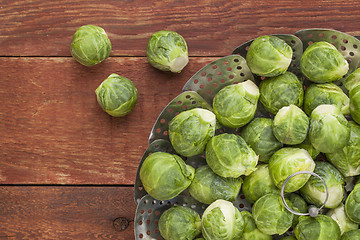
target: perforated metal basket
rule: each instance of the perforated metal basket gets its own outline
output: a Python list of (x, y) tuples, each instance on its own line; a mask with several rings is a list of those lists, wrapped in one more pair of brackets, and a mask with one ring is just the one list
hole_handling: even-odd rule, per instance
[[(178, 196), (172, 199), (165, 201), (159, 201), (149, 196), (143, 188), (139, 174), (140, 169), (145, 158), (151, 153), (160, 151), (164, 152), (175, 153), (168, 136), (168, 126), (173, 117), (181, 112), (194, 108), (201, 108), (212, 110), (212, 105), (213, 97), (224, 87), (231, 84), (242, 82), (246, 80), (251, 80), (258, 84), (263, 79), (259, 76), (254, 76), (249, 69), (245, 61), (247, 50), (253, 39), (241, 45), (235, 49), (231, 55), (219, 59), (206, 65), (191, 77), (188, 82), (184, 85), (182, 92), (167, 105), (160, 114), (154, 125), (149, 137), (149, 145), (142, 158), (139, 164), (135, 182), (135, 202), (138, 204), (134, 222), (135, 237), (137, 240), (144, 239), (163, 239), (160, 234), (158, 228), (158, 221), (161, 215), (164, 211), (172, 206), (178, 205), (187, 206), (195, 210), (201, 215), (207, 206), (193, 199), (186, 190)], [(307, 29), (296, 32), (294, 35), (288, 34), (275, 35), (287, 42), (292, 47), (294, 54), (289, 70), (298, 76), (306, 84), (306, 79), (301, 75), (300, 66), (300, 59), (304, 50), (311, 44), (318, 41), (326, 41), (332, 43), (342, 54), (349, 63), (350, 68), (348, 73), (345, 77), (359, 67), (360, 59), (360, 36), (352, 36), (338, 31), (326, 29)], [(244, 195), (240, 192), (237, 198), (232, 204), (240, 210), (246, 210), (251, 212), (252, 205), (246, 200)], [(202, 155), (187, 158), (183, 157), (186, 162), (195, 168), (206, 164), (205, 157)], [(256, 117), (272, 117), (265, 110), (259, 101)], [(232, 129), (221, 127), (216, 131), (221, 132), (237, 133), (238, 129)], [(353, 189), (352, 179), (347, 179), (346, 191), (349, 192)], [(335, 83), (342, 87), (342, 79)], [(292, 234), (292, 229), (290, 229), (285, 235)], [(274, 239), (280, 239), (282, 236), (274, 236)]]

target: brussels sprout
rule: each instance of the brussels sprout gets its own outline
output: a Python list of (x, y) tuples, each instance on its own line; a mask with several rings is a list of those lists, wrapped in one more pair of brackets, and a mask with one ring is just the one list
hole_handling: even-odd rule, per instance
[(339, 240), (341, 235), (340, 228), (334, 219), (328, 216), (324, 215), (319, 215), (316, 217), (304, 216), (300, 216), (299, 221), (294, 231), (295, 235), (298, 240), (330, 240), (328, 239), (335, 240)]
[(360, 239), (360, 229), (356, 229), (358, 230), (352, 230), (347, 232), (342, 235), (340, 240), (351, 240)]
[(338, 207), (331, 209), (325, 214), (328, 216), (329, 216), (335, 220), (338, 224), (340, 228), (342, 234), (351, 230), (358, 229), (359, 227), (359, 225), (350, 220), (346, 215), (344, 205), (343, 203), (340, 203)]
[(309, 126), (309, 119), (305, 113), (297, 106), (291, 104), (290, 106), (286, 106), (281, 108), (277, 113), (274, 118), (273, 127), (273, 132), (276, 138), (281, 142), (285, 144), (292, 145), (300, 144), (304, 141), (307, 135)]
[(83, 65), (88, 66), (92, 66), (97, 64), (108, 58), (110, 54), (111, 48), (111, 43), (106, 33), (103, 28), (93, 25), (84, 25), (77, 29), (73, 36), (71, 45), (70, 50), (72, 57), (77, 61)]
[(284, 145), (276, 139), (273, 133), (273, 120), (268, 118), (254, 118), (250, 123), (243, 127), (241, 131), (241, 135), (246, 142), (255, 152), (259, 157), (259, 161), (266, 163), (268, 162), (273, 153), (280, 149)]
[(350, 129), (348, 126), (348, 122), (337, 106), (333, 105), (320, 105), (313, 110), (310, 117), (309, 139), (314, 148), (321, 152), (326, 153), (331, 153), (337, 151), (342, 148), (348, 143), (350, 135)]
[(191, 157), (203, 153), (205, 149), (206, 145), (210, 138), (214, 136), (215, 132), (216, 118), (215, 114), (208, 110), (199, 108), (195, 108), (180, 113), (172, 119), (169, 125), (169, 138), (174, 148), (177, 153), (186, 157)]
[(331, 162), (345, 177), (355, 176), (360, 175), (360, 126), (353, 121), (349, 121), (350, 133), (350, 138), (348, 142), (345, 147), (336, 151), (332, 153), (326, 153), (327, 160)]
[(290, 72), (285, 73), (276, 77), (265, 79), (259, 84), (260, 95), (259, 99), (267, 111), (273, 114), (277, 114), (278, 110), (285, 106), (288, 106), (292, 104), (302, 108), (304, 93), (303, 86), (298, 79), (296, 75)]
[(246, 59), (248, 65), (252, 73), (262, 76), (269, 77), (277, 76), (286, 72), (291, 62), (293, 53), (291, 48), (286, 42), (279, 38), (275, 36), (269, 36), (261, 36), (255, 39), (251, 44), (247, 52)]
[(344, 79), (343, 83), (346, 89), (350, 91), (353, 88), (360, 84), (360, 68), (358, 68)]
[(244, 220), (244, 231), (242, 237), (241, 236), (240, 240), (272, 240), (272, 236), (261, 232), (256, 226), (255, 222), (251, 213), (247, 211), (241, 211), (241, 214)]
[(331, 44), (327, 42), (322, 41), (320, 42), (316, 42), (307, 47), (302, 56), (300, 61), (300, 65), (301, 71), (304, 75), (308, 79), (313, 82), (320, 83), (332, 82), (340, 79), (348, 72), (349, 68), (349, 64), (338, 50)]
[(280, 194), (270, 193), (263, 196), (257, 200), (253, 206), (252, 210), (252, 214), (256, 224), (257, 228), (262, 232), (269, 235), (278, 234), (280, 235), (285, 233), (291, 227), (294, 215), (287, 210), (283, 204)]
[(196, 169), (194, 179), (189, 188), (189, 192), (194, 199), (198, 201), (206, 204), (210, 204), (218, 199), (222, 199), (230, 201), (235, 201), (240, 191), (241, 185), (243, 181), (242, 178), (225, 178), (218, 175), (213, 172), (209, 166), (205, 165), (200, 167)]
[(354, 188), (350, 193), (345, 202), (345, 212), (349, 219), (354, 222), (358, 224), (360, 224), (360, 182), (356, 184)]
[(193, 239), (201, 233), (201, 222), (200, 215), (194, 210), (190, 208), (182, 206), (174, 206), (164, 211), (160, 218), (158, 224), (159, 230), (162, 237), (166, 240), (186, 240)]
[[(292, 174), (299, 171), (308, 171), (313, 172), (315, 165), (314, 161), (306, 150), (297, 148), (286, 147), (279, 150), (273, 154), (269, 161), (269, 172), (274, 184), (280, 189), (287, 178)], [(284, 192), (294, 192), (298, 190), (303, 187), (310, 177), (310, 174), (298, 174), (290, 179), (287, 183)]]
[(149, 195), (158, 200), (168, 200), (173, 198), (178, 195), (187, 188), (191, 183), (194, 177), (195, 173), (195, 169), (189, 165), (185, 164), (185, 162), (179, 156), (164, 152), (155, 152), (148, 156), (144, 161), (140, 169), (140, 178), (145, 190)]
[(210, 139), (206, 147), (206, 162), (214, 172), (220, 176), (225, 177), (230, 177), (237, 178), (242, 175), (248, 175), (252, 173), (256, 168), (258, 161), (258, 157), (254, 151), (247, 145), (243, 138), (238, 135), (233, 134), (223, 133), (215, 136)]
[(244, 178), (244, 182), (242, 187), (242, 191), (245, 197), (248, 201), (252, 203), (256, 202), (259, 198), (269, 193), (280, 193), (280, 190), (274, 185), (272, 181), (269, 173), (268, 164), (259, 164), (256, 170), (249, 175)]
[[(343, 198), (344, 192), (344, 178), (338, 170), (334, 166), (327, 162), (317, 161), (316, 160), (314, 172), (320, 176), (325, 182), (327, 186), (328, 190), (328, 199), (325, 205), (326, 208), (336, 208), (341, 202)], [(319, 207), (325, 202), (326, 196), (326, 188), (322, 181), (317, 177), (311, 176), (304, 186), (300, 190), (300, 192), (306, 201), (311, 204), (314, 204)]]
[(350, 101), (350, 113), (353, 119), (356, 123), (360, 124), (360, 85), (358, 85), (352, 89), (349, 93)]
[(257, 108), (257, 103), (260, 95), (258, 87), (251, 80), (247, 80), (247, 81), (227, 86), (220, 90), (215, 96), (213, 102), (213, 106), (214, 112), (219, 122), (223, 125), (227, 127), (236, 128), (243, 126), (253, 119)]
[(138, 98), (138, 94), (137, 89), (132, 81), (128, 79), (117, 74), (113, 73), (101, 83), (99, 87), (95, 91), (97, 98), (97, 100), (102, 109), (110, 115), (115, 117), (119, 117), (124, 116), (130, 113), (133, 109), (136, 104)]
[(214, 202), (207, 207), (204, 212), (201, 220), (202, 224), (202, 234), (206, 240), (215, 240), (219, 239), (226, 240), (238, 240), (242, 236), (244, 229), (244, 220), (239, 210), (230, 202), (225, 200), (219, 199)]
[[(291, 202), (293, 210), (299, 213), (307, 213), (308, 211), (308, 206), (305, 200), (299, 195), (295, 193), (287, 193), (285, 196), (288, 201)], [(294, 227), (298, 224), (299, 220), (299, 216), (298, 215), (294, 215), (293, 224), (292, 222), (292, 227)]]
[(147, 45), (147, 50), (146, 52), (149, 63), (154, 67), (158, 69), (163, 71), (180, 72), (188, 63), (188, 48), (186, 42), (183, 37), (179, 34), (173, 31), (161, 30), (162, 31), (155, 32), (150, 38)]
[(279, 240), (297, 240), (295, 236), (294, 235), (290, 235), (285, 237), (284, 237)]
[(320, 154), (320, 151), (316, 150), (312, 145), (309, 139), (308, 134), (306, 138), (302, 143), (292, 146), (292, 147), (305, 149), (309, 153), (313, 160), (314, 159)]
[(303, 107), (305, 112), (310, 116), (312, 111), (319, 105), (328, 104), (332, 104), (338, 106), (341, 110), (341, 112), (345, 115), (350, 113), (349, 105), (350, 101), (348, 96), (344, 93), (342, 89), (333, 83), (317, 84), (313, 83), (306, 88), (304, 96), (304, 105)]

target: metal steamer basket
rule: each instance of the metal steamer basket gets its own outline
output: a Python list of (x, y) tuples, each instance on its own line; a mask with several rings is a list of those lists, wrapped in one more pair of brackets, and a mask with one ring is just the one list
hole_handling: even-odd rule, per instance
[[(137, 207), (134, 222), (135, 237), (137, 240), (144, 239), (163, 239), (158, 229), (158, 220), (163, 212), (173, 206), (179, 205), (189, 207), (197, 211), (201, 216), (207, 205), (194, 200), (186, 190), (176, 197), (172, 199), (164, 201), (160, 201), (153, 198), (144, 190), (142, 183), (139, 177), (139, 173), (143, 162), (148, 155), (154, 152), (164, 152), (175, 153), (168, 136), (168, 125), (172, 118), (181, 112), (194, 108), (202, 108), (211, 110), (213, 97), (224, 87), (228, 85), (242, 82), (247, 80), (251, 80), (258, 84), (263, 79), (258, 76), (254, 76), (249, 69), (245, 60), (248, 48), (253, 40), (251, 40), (241, 45), (235, 49), (231, 55), (226, 56), (208, 64), (191, 77), (184, 86), (181, 93), (170, 102), (162, 111), (155, 123), (149, 137), (149, 145), (142, 158), (139, 164), (136, 176), (135, 187), (135, 200)], [(321, 41), (326, 41), (333, 44), (345, 58), (349, 64), (349, 72), (341, 79), (335, 82), (338, 85), (346, 92), (346, 90), (343, 86), (342, 81), (345, 77), (359, 67), (360, 63), (360, 36), (352, 36), (338, 31), (326, 29), (307, 29), (296, 32), (294, 35), (286, 34), (279, 34), (275, 35), (288, 43), (293, 49), (293, 58), (288, 70), (297, 75), (299, 79), (303, 81), (305, 86), (309, 83), (302, 75), (300, 69), (300, 59), (304, 50), (314, 42)], [(251, 211), (252, 204), (246, 200), (241, 191), (237, 198), (233, 203), (240, 211), (244, 210)], [(205, 155), (200, 155), (182, 159), (195, 168), (206, 164)], [(255, 117), (274, 117), (266, 111), (259, 101)], [(225, 127), (221, 127), (215, 132), (220, 133), (238, 133), (238, 129), (230, 129)], [(348, 179), (345, 188), (347, 192), (351, 191), (353, 187), (352, 179)], [(317, 212), (321, 209), (321, 213), (327, 210), (321, 208), (314, 210)], [(314, 209), (310, 209), (308, 215), (312, 215)], [(291, 234), (293, 230), (291, 228), (285, 235)], [(274, 236), (274, 239), (279, 239), (283, 236)]]

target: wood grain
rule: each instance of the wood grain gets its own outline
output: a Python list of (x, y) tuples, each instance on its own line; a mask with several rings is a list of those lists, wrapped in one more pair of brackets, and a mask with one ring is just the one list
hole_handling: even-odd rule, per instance
[(145, 56), (146, 45), (149, 37), (156, 31), (165, 29), (179, 32), (186, 40), (189, 46), (189, 52), (191, 56), (222, 56), (227, 55), (239, 45), (260, 35), (278, 33), (293, 33), (298, 30), (306, 28), (330, 28), (356, 35), (360, 34), (358, 23), (360, 19), (360, 1), (337, 1), (329, 0), (309, 1), (287, 0), (261, 0), (257, 1), (249, 0), (220, 0), (216, 1), (208, 0), (190, 1), (168, 0), (159, 1), (153, 0), (148, 1), (138, 0), (104, 0), (100, 1), (78, 0), (73, 1), (67, 0), (46, 1), (42, 0), (33, 1), (25, 0), (2, 0), (0, 11), (0, 56), (70, 56), (69, 48), (73, 34), (78, 27), (87, 24), (94, 24), (103, 27), (108, 34), (113, 45), (112, 56)]
[[(182, 87), (188, 79), (200, 69), (216, 58), (191, 58), (190, 62), (180, 74), (162, 72), (150, 66), (145, 58), (140, 57), (120, 58), (111, 58), (92, 68), (86, 68), (69, 57), (62, 57), (50, 58), (0, 58), (0, 98), (2, 102), (0, 106), (0, 183), (7, 184), (134, 184), (138, 163), (148, 145), (148, 137), (154, 123), (164, 107), (176, 96), (181, 93)], [(138, 101), (132, 113), (122, 118), (111, 117), (101, 109), (96, 100), (95, 90), (101, 82), (113, 72), (131, 79), (138, 89), (139, 95)]]
[[(133, 220), (135, 215), (136, 206), (133, 200), (133, 188), (127, 187), (53, 187), (49, 186), (25, 187), (12, 187), (0, 187), (0, 239), (80, 239), (134, 239), (134, 224)], [(113, 220), (119, 217), (124, 217), (130, 221), (128, 228), (120, 232), (115, 230), (113, 226)]]

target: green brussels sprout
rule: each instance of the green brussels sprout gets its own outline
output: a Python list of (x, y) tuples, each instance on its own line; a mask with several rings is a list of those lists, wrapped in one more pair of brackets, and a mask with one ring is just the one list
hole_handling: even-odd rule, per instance
[[(256, 224), (257, 228), (262, 232), (269, 235), (278, 234), (280, 235), (286, 233), (292, 225), (294, 214), (290, 213), (285, 207), (281, 199), (280, 194), (270, 193), (263, 196), (257, 200), (253, 206), (252, 210), (252, 214)], [(288, 205), (291, 205), (290, 201)]]
[(269, 193), (280, 193), (280, 191), (273, 183), (271, 179), (268, 167), (268, 164), (260, 164), (256, 167), (258, 168), (248, 176), (245, 176), (242, 188), (242, 191), (245, 197), (248, 201), (252, 203), (256, 202), (259, 198)]
[(213, 202), (218, 199), (223, 199), (229, 201), (235, 201), (240, 191), (241, 185), (243, 181), (242, 178), (225, 178), (218, 175), (214, 173), (208, 165), (200, 167), (196, 169), (194, 178), (189, 188), (189, 192), (192, 197), (196, 200), (202, 203), (209, 204)]
[(166, 240), (186, 240), (193, 239), (201, 233), (201, 219), (199, 214), (194, 210), (190, 208), (182, 206), (173, 206), (162, 213), (159, 220), (158, 225), (161, 236)]
[(208, 110), (199, 108), (195, 108), (190, 110), (184, 111), (179, 114), (172, 119), (169, 125), (169, 138), (174, 148), (177, 153), (186, 157), (191, 157), (203, 153), (205, 149), (206, 145), (210, 138), (214, 136), (215, 132), (216, 118), (215, 114)]
[(297, 240), (295, 236), (293, 235), (288, 235), (290, 236), (286, 236), (280, 239), (281, 240)]
[(349, 219), (354, 222), (358, 224), (360, 224), (360, 182), (356, 184), (354, 188), (350, 193), (345, 202), (345, 212)]
[(244, 231), (242, 237), (238, 240), (272, 240), (272, 236), (261, 232), (257, 227), (251, 213), (247, 211), (241, 211), (241, 214), (244, 220)]
[(280, 149), (284, 145), (277, 140), (273, 133), (273, 120), (269, 118), (254, 118), (250, 123), (243, 127), (241, 131), (241, 135), (246, 142), (255, 152), (259, 157), (259, 161), (266, 163), (268, 162), (273, 153)]
[(188, 48), (186, 42), (183, 37), (179, 34), (173, 31), (161, 30), (162, 31), (155, 32), (150, 38), (147, 44), (147, 48), (146, 52), (147, 58), (150, 64), (154, 67), (160, 70), (165, 71), (169, 71), (177, 73), (181, 71), (188, 63)]
[(204, 212), (202, 216), (202, 234), (206, 240), (216, 240), (220, 239), (225, 240), (236, 240), (240, 239), (243, 234), (244, 228), (244, 220), (239, 210), (230, 202), (225, 200), (219, 199), (214, 202), (207, 207)]
[[(328, 192), (328, 197), (327, 201), (325, 205), (326, 208), (336, 208), (340, 204), (343, 199), (344, 191), (344, 185), (345, 183), (344, 178), (338, 170), (334, 166), (327, 162), (320, 161), (316, 161), (315, 166), (314, 173), (318, 174), (325, 182), (327, 186)], [(326, 188), (322, 181), (317, 177), (311, 176), (304, 186), (300, 190), (300, 192), (306, 201), (311, 204), (314, 204), (319, 207), (325, 202), (326, 196)]]
[(294, 145), (302, 143), (306, 138), (308, 132), (309, 124), (309, 119), (307, 115), (300, 108), (295, 105), (291, 105), (283, 107), (278, 111), (274, 118), (273, 127), (273, 132), (276, 138), (281, 142), (288, 145)]
[(77, 61), (83, 65), (88, 66), (92, 66), (97, 64), (108, 58), (110, 54), (111, 48), (111, 43), (104, 29), (100, 27), (93, 25), (84, 25), (77, 29), (73, 36), (71, 45), (70, 50), (72, 57)]
[(277, 114), (278, 110), (285, 106), (288, 106), (292, 104), (302, 108), (303, 102), (304, 92), (302, 83), (298, 79), (296, 75), (290, 72), (285, 73), (275, 77), (265, 79), (260, 83), (259, 88), (260, 92), (260, 96), (259, 100), (267, 111), (273, 114)]
[(350, 74), (344, 79), (343, 83), (346, 89), (350, 91), (352, 89), (358, 85), (360, 84), (360, 68), (358, 68)]
[(247, 52), (246, 58), (247, 64), (253, 74), (268, 77), (272, 77), (277, 76), (286, 72), (291, 62), (293, 52), (291, 47), (283, 40), (275, 36), (271, 36), (265, 35), (257, 38), (251, 43)]
[(313, 110), (310, 117), (309, 139), (314, 148), (321, 152), (325, 153), (329, 153), (337, 151), (342, 148), (348, 143), (350, 135), (350, 129), (348, 126), (348, 122), (337, 106), (333, 105), (320, 105)]
[[(285, 180), (292, 174), (299, 171), (308, 171), (313, 172), (315, 167), (315, 163), (307, 151), (303, 149), (287, 147), (284, 147), (279, 150), (273, 154), (269, 161), (269, 172), (275, 186), (281, 189), (282, 186)], [(290, 179), (287, 183), (284, 190), (286, 192), (294, 192), (298, 190), (303, 187), (310, 177), (310, 174), (298, 174)]]
[(182, 192), (189, 187), (194, 178), (195, 173), (195, 169), (189, 165), (185, 164), (182, 158), (174, 154), (163, 152), (155, 152), (148, 156), (144, 161), (140, 169), (140, 178), (142, 182), (144, 188), (147, 193), (154, 198), (158, 200), (168, 200), (173, 198), (178, 195)]
[(353, 121), (349, 121), (350, 134), (350, 138), (348, 142), (345, 147), (336, 151), (332, 153), (326, 153), (327, 160), (331, 162), (345, 177), (348, 177), (360, 175), (360, 126)]
[(243, 175), (248, 175), (252, 173), (256, 168), (258, 161), (258, 157), (254, 151), (247, 145), (243, 138), (238, 135), (226, 133), (214, 136), (210, 139), (206, 147), (206, 162), (214, 172), (220, 176), (225, 177), (230, 177), (237, 178)]
[(213, 106), (214, 112), (219, 122), (223, 125), (227, 127), (235, 128), (242, 127), (253, 119), (255, 114), (260, 93), (258, 88), (256, 84), (250, 80), (245, 81), (237, 84), (229, 85), (220, 90), (215, 96), (213, 102)]
[(305, 149), (309, 153), (313, 160), (314, 159), (320, 154), (320, 151), (316, 150), (312, 145), (309, 139), (308, 134), (306, 138), (302, 143), (295, 145), (292, 146), (292, 147)]
[(338, 224), (340, 228), (341, 232), (341, 234), (344, 234), (346, 232), (359, 228), (359, 225), (356, 223), (352, 221), (346, 216), (344, 204), (342, 203), (340, 203), (338, 207), (331, 209), (325, 214), (328, 216), (329, 216), (335, 220)]
[(349, 65), (341, 53), (337, 50), (335, 46), (327, 42), (322, 41), (320, 42), (316, 42), (307, 47), (302, 56), (300, 61), (300, 65), (301, 71), (304, 75), (307, 78), (311, 81), (317, 83), (321, 83), (332, 82), (340, 79), (347, 73), (349, 69)]
[(115, 117), (119, 117), (124, 116), (130, 113), (133, 109), (136, 104), (138, 98), (138, 94), (137, 89), (133, 82), (130, 80), (117, 74), (113, 73), (107, 78), (103, 81), (95, 91), (97, 98), (97, 100), (102, 109), (110, 115)]
[(311, 113), (317, 106), (325, 104), (332, 104), (338, 106), (341, 110), (341, 112), (345, 115), (350, 113), (349, 105), (350, 101), (348, 96), (344, 93), (342, 89), (333, 83), (317, 84), (313, 83), (306, 88), (304, 96), (304, 105), (303, 107), (306, 114), (311, 115)]
[(298, 240), (330, 240), (328, 239), (335, 240), (339, 240), (341, 235), (340, 227), (338, 225), (335, 220), (328, 216), (324, 215), (319, 215), (316, 217), (304, 216), (300, 216), (299, 222), (295, 228), (294, 233)]
[(355, 229), (357, 230), (352, 230), (347, 232), (342, 235), (340, 240), (351, 240), (360, 239), (360, 229)]
[(358, 85), (352, 89), (349, 93), (350, 103), (350, 113), (353, 119), (356, 123), (360, 124), (360, 85)]
[[(305, 200), (299, 195), (295, 193), (287, 193), (285, 196), (288, 201), (291, 202), (293, 210), (299, 213), (307, 213), (308, 211), (308, 206)], [(292, 227), (294, 227), (298, 224), (299, 220), (299, 216), (298, 215), (294, 215), (294, 218), (292, 223)]]

